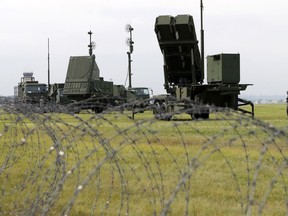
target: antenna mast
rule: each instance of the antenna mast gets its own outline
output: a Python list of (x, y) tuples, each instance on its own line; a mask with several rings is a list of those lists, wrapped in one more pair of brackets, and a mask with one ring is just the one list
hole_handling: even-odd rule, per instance
[(131, 64), (132, 60), (131, 59), (131, 55), (133, 51), (133, 45), (134, 43), (132, 39), (132, 31), (134, 30), (130, 24), (127, 24), (125, 28), (127, 32), (131, 33), (130, 34), (130, 36), (131, 37), (127, 38), (126, 43), (128, 47), (129, 45), (129, 52), (127, 52), (128, 56), (128, 72), (129, 80), (129, 84), (128, 88), (132, 88), (132, 84), (131, 77), (132, 76), (131, 69)]
[(48, 39), (48, 92), (50, 92), (50, 52), (49, 41), (49, 37)]
[(201, 22), (201, 65), (203, 73), (204, 75), (204, 36), (203, 21), (203, 2), (204, 1), (200, 0), (200, 6)]
[(93, 33), (92, 34), (91, 29), (88, 33), (90, 37), (90, 42), (88, 46), (89, 48), (89, 55), (92, 56), (93, 52), (92, 54), (92, 50), (93, 44), (92, 46), (91, 36)]

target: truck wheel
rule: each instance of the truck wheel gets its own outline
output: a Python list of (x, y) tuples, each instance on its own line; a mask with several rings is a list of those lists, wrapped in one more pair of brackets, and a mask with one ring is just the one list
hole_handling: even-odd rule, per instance
[(161, 105), (157, 102), (155, 105), (154, 114), (156, 119), (161, 120), (165, 120), (170, 121), (172, 117), (172, 115), (168, 113), (168, 108), (166, 103), (164, 101)]
[(167, 106), (165, 102), (164, 101), (161, 105), (161, 113), (167, 113), (168, 109), (167, 111)]
[(209, 119), (209, 112), (204, 112), (206, 113), (198, 113), (190, 114), (192, 119), (194, 120), (201, 119)]

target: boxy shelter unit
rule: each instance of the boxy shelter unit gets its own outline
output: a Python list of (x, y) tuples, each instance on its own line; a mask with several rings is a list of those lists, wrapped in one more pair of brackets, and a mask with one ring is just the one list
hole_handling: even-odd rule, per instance
[(236, 84), (240, 83), (240, 54), (229, 54), (223, 53), (221, 54), (208, 56), (207, 59), (207, 82), (212, 84), (215, 83)]

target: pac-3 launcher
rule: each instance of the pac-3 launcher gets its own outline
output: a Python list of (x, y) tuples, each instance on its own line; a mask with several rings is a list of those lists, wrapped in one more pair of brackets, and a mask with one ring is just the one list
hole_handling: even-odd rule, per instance
[[(224, 53), (213, 55), (207, 57), (207, 84), (204, 84), (204, 69), (203, 58), (200, 53), (193, 18), (191, 15), (177, 15), (176, 17), (168, 16), (160, 16), (156, 18), (155, 27), (155, 31), (163, 57), (164, 63), (163, 67), (164, 73), (164, 87), (167, 93), (171, 97), (154, 98), (157, 105), (162, 107), (160, 112), (169, 113), (177, 106), (181, 106), (185, 108), (191, 108), (191, 103), (189, 101), (213, 105), (221, 107), (227, 107), (244, 111), (254, 115), (254, 108), (252, 103), (248, 101), (239, 98), (240, 91), (245, 90), (249, 84), (239, 84), (240, 80), (240, 54), (228, 53)], [(209, 109), (206, 105), (199, 110), (192, 110), (188, 111), (192, 118), (209, 118)], [(239, 106), (248, 104), (252, 105), (252, 112), (240, 109)]]

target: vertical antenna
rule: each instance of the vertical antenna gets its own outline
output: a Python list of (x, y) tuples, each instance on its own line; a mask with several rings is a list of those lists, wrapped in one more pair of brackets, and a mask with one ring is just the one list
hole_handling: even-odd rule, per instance
[(93, 33), (92, 34), (91, 29), (88, 33), (90, 37), (90, 42), (88, 46), (89, 48), (89, 55), (92, 56), (92, 48), (93, 44), (92, 46), (91, 36)]
[(49, 41), (49, 37), (48, 39), (48, 92), (50, 92), (50, 52)]
[(134, 30), (130, 24), (128, 24), (125, 26), (125, 30), (131, 35), (129, 35), (130, 37), (126, 39), (126, 45), (129, 46), (129, 52), (127, 52), (128, 56), (128, 70), (129, 84), (128, 88), (132, 88), (132, 83), (131, 76), (132, 78), (131, 66), (132, 58), (131, 60), (131, 55), (133, 51), (133, 45), (134, 43), (132, 39), (132, 31)]
[(204, 36), (203, 21), (203, 2), (204, 1), (200, 0), (200, 4), (201, 20), (201, 62), (202, 72), (204, 75)]

